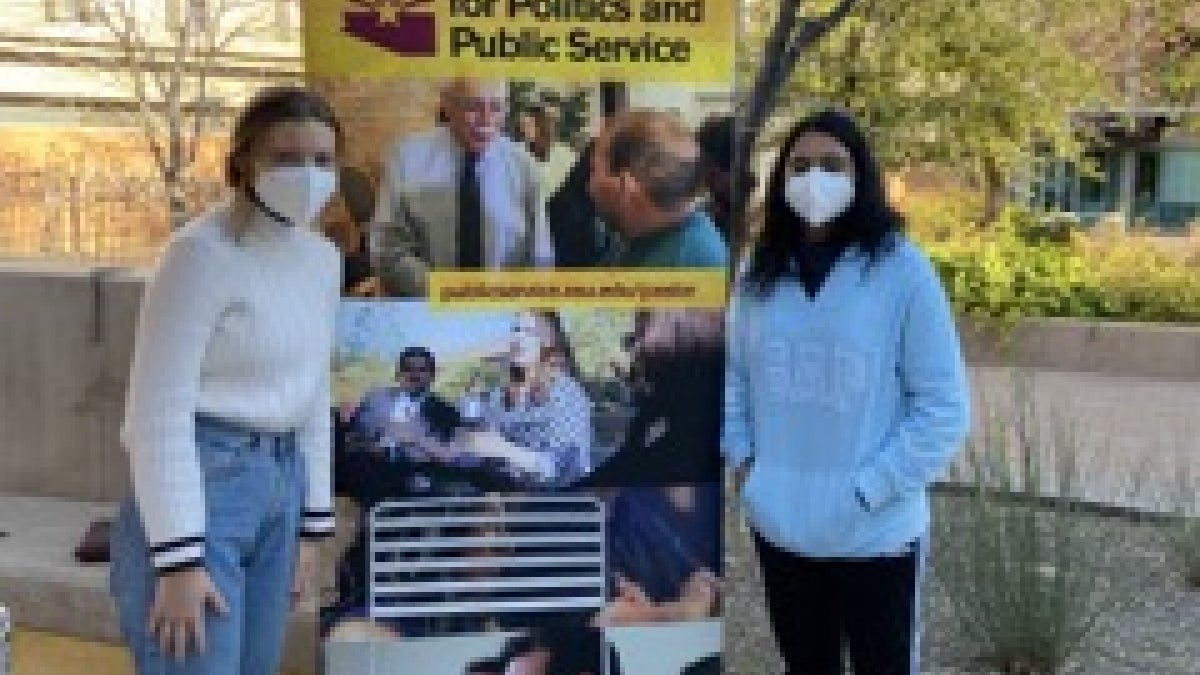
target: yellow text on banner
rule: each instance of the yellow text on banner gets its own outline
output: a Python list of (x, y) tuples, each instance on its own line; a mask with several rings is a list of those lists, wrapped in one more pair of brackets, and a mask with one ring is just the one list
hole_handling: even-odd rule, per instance
[(471, 309), (574, 308), (592, 309), (720, 309), (725, 307), (727, 274), (724, 270), (700, 269), (608, 269), (604, 270), (565, 271), (521, 270), (479, 272), (471, 271), (432, 271), (429, 278), (429, 302), (434, 309)]
[(728, 83), (733, 74), (738, 0), (304, 0), (307, 73), (319, 77), (445, 78), (467, 76), (486, 78), (524, 78), (535, 72), (539, 78), (584, 81)]

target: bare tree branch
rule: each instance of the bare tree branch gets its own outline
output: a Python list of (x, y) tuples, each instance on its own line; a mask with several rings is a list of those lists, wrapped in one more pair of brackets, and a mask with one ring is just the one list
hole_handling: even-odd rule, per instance
[(169, 203), (173, 224), (178, 224), (182, 216), (181, 186), (198, 155), (207, 120), (220, 114), (209, 102), (212, 73), (239, 39), (250, 37), (267, 25), (275, 4), (264, 0), (173, 0), (181, 10), (179, 20), (172, 25), (161, 25), (139, 13), (134, 0), (98, 0), (97, 17), (110, 34), (116, 54), (116, 72), (126, 84), (135, 104), (134, 117), (162, 180)]
[(135, 99), (139, 104), (134, 116), (150, 149), (156, 166), (161, 173), (166, 171), (169, 163), (153, 120), (145, 104), (148, 100), (144, 75), (147, 69), (143, 65), (139, 56), (146, 54), (149, 48), (146, 38), (138, 30), (138, 24), (128, 0), (111, 0), (97, 5), (97, 15), (116, 41), (121, 54), (119, 61), (132, 87)]
[(255, 32), (261, 31), (270, 25), (269, 12), (269, 7), (265, 7), (259, 2), (237, 3), (229, 10), (231, 14), (235, 8), (244, 11), (252, 9), (260, 10), (257, 14), (244, 17), (233, 25), (227, 34), (218, 41), (215, 47), (215, 52), (223, 52), (231, 47), (234, 41), (244, 38), (252, 37)]

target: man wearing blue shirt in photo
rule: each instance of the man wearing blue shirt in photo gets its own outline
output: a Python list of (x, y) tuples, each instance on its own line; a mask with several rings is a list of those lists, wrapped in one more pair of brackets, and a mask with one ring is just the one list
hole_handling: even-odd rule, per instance
[(607, 256), (607, 264), (616, 267), (702, 268), (725, 268), (729, 259), (727, 246), (710, 216), (695, 204), (702, 185), (700, 150), (693, 132), (673, 113), (650, 110), (629, 110), (618, 115), (596, 139), (588, 187), (589, 194), (608, 229), (616, 234), (614, 246)]

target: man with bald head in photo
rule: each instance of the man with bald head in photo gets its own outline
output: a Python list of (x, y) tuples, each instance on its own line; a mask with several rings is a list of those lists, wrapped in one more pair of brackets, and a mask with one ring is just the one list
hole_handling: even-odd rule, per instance
[(553, 266), (554, 259), (537, 164), (521, 144), (502, 134), (508, 106), (508, 91), (505, 82), (458, 78), (444, 82), (439, 91), (440, 125), (429, 131), (402, 138), (387, 155), (373, 222), (371, 247), (376, 272), (388, 296), (423, 296), (427, 290), (426, 273), (435, 268), (480, 269), (519, 268)]
[(697, 199), (703, 183), (700, 148), (694, 135), (678, 116), (666, 111), (646, 110), (629, 110), (619, 114), (601, 131), (594, 145), (588, 192), (608, 230), (618, 235), (614, 248), (606, 256), (608, 265), (620, 267), (669, 267), (722, 268), (728, 264), (728, 249), (711, 217), (697, 206)]

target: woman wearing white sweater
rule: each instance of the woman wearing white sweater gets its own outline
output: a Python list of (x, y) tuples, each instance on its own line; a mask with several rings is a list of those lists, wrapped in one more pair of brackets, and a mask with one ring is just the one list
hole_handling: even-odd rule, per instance
[(336, 187), (335, 166), (342, 132), (328, 104), (309, 90), (287, 87), (264, 91), (240, 114), (225, 167), (233, 197), (174, 233), (143, 298), (122, 438), (132, 463), (133, 495), (123, 506), (113, 534), (111, 586), (125, 637), (140, 675), (274, 675), (278, 669), (292, 596), (305, 591), (317, 568), (315, 540), (333, 533), (330, 470), (330, 361), (340, 284), (340, 257), (334, 245), (311, 227)]

